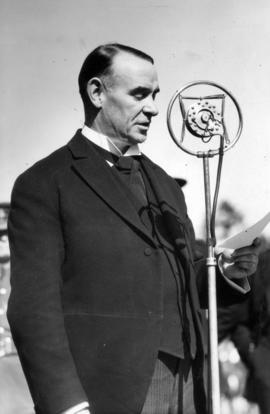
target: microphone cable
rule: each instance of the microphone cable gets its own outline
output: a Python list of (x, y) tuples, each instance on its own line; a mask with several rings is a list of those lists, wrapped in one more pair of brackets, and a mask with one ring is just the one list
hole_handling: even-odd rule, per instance
[(218, 165), (217, 172), (215, 189), (212, 208), (212, 212), (210, 222), (210, 234), (212, 242), (213, 247), (217, 246), (216, 245), (215, 223), (216, 215), (217, 203), (220, 186), (221, 177), (221, 173), (223, 161), (224, 151), (224, 137), (222, 134), (220, 137), (220, 144), (218, 161)]

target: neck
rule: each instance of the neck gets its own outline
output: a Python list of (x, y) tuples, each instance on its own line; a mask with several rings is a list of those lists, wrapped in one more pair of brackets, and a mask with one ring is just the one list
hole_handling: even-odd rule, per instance
[(112, 135), (107, 133), (109, 132), (103, 130), (103, 128), (101, 127), (94, 121), (90, 123), (88, 120), (85, 120), (85, 125), (92, 129), (98, 133), (99, 133), (106, 136), (115, 147), (123, 154), (128, 150), (131, 145), (129, 143), (125, 142), (120, 138), (116, 138), (115, 136), (110, 136)]

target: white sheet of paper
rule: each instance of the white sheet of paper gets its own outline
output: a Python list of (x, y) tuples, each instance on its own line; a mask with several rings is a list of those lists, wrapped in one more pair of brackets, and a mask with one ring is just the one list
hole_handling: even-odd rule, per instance
[(225, 240), (219, 244), (218, 243), (218, 247), (226, 248), (231, 249), (237, 249), (242, 247), (251, 245), (255, 238), (260, 236), (265, 227), (269, 224), (270, 220), (270, 212), (269, 212), (261, 219), (253, 225), (245, 230), (240, 232), (237, 234)]

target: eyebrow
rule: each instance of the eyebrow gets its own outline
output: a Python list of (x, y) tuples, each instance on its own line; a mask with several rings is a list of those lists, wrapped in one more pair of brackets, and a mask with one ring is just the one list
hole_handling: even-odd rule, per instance
[(143, 86), (139, 86), (134, 88), (131, 90), (131, 93), (152, 93), (156, 94), (160, 92), (160, 88), (156, 88), (156, 89), (152, 91), (152, 89), (148, 87)]

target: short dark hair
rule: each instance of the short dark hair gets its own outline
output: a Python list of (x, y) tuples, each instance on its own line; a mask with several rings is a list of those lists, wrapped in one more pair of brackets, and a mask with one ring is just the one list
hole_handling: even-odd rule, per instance
[(86, 92), (87, 86), (89, 79), (103, 75), (105, 75), (109, 73), (114, 57), (120, 52), (126, 52), (146, 60), (154, 64), (154, 59), (150, 56), (143, 52), (135, 48), (117, 43), (107, 43), (96, 48), (87, 56), (81, 68), (78, 79), (79, 87), (79, 91), (81, 95), (83, 101), (85, 106), (89, 101), (88, 96)]

